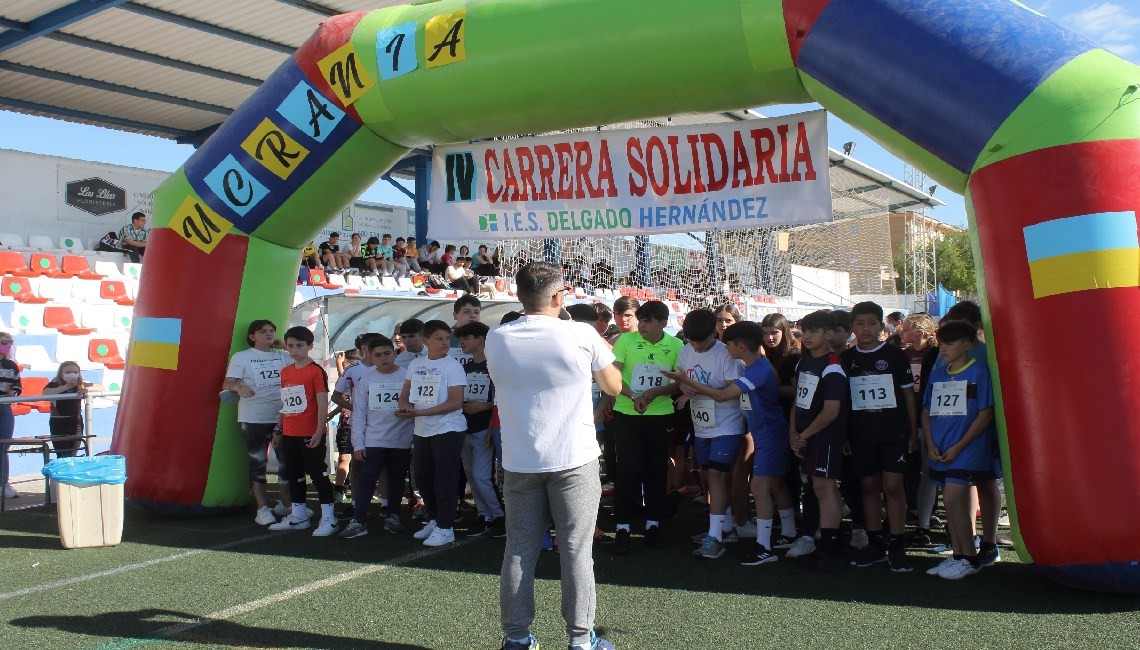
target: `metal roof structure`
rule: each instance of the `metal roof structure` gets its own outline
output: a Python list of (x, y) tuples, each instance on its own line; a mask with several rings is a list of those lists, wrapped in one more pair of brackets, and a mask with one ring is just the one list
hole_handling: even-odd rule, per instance
[[(6, 0), (0, 7), (0, 109), (150, 135), (198, 146), (290, 55), (305, 42), (327, 16), (404, 4), (405, 0), (101, 0)], [(848, 194), (834, 203), (837, 219), (921, 205), (942, 205), (924, 188), (914, 188), (832, 149), (829, 154), (833, 190)], [(761, 116), (750, 110), (650, 119), (642, 123), (696, 124), (754, 119)], [(397, 165), (390, 175), (410, 179), (408, 166)]]

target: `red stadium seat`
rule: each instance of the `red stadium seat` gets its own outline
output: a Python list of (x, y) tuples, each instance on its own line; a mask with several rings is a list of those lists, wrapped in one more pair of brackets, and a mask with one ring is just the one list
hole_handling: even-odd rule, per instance
[(80, 255), (64, 255), (62, 261), (62, 273), (63, 277), (74, 277), (87, 280), (96, 280), (101, 279), (105, 276), (95, 273), (91, 269), (87, 259)]
[(125, 363), (118, 350), (116, 342), (112, 339), (91, 339), (88, 346), (89, 352), (89, 360), (103, 364), (108, 369), (119, 370), (125, 368)]
[(75, 321), (74, 315), (70, 307), (62, 306), (50, 306), (44, 308), (44, 326), (53, 329), (55, 329), (66, 335), (86, 335), (96, 331), (92, 328), (84, 328), (79, 326)]
[(628, 287), (621, 287), (620, 290), (620, 295), (623, 296), (631, 296), (633, 291), (633, 290)]
[(676, 292), (673, 290), (668, 290), (666, 296), (668, 300), (675, 300), (677, 299)]
[[(21, 380), (23, 390), (22, 396), (26, 397), (42, 395), (44, 389), (49, 381), (49, 378), (39, 377), (26, 377)], [(42, 413), (50, 413), (51, 407), (50, 402), (44, 401), (38, 402), (27, 402), (23, 403), (29, 410), (34, 409)]]
[(43, 304), (49, 302), (49, 300), (36, 295), (32, 292), (31, 286), (26, 277), (17, 277), (9, 275), (3, 278), (0, 288), (0, 295), (12, 297), (16, 301), (29, 304)]
[(21, 253), (13, 251), (0, 252), (0, 273), (4, 274), (8, 274), (19, 277), (33, 277), (35, 274), (30, 271)]
[(327, 278), (322, 270), (318, 269), (310, 269), (307, 284), (310, 286), (315, 286), (330, 289), (336, 289), (339, 288), (335, 285), (328, 283)]
[(100, 283), (100, 298), (113, 301), (117, 304), (124, 306), (133, 306), (136, 302), (129, 297), (124, 282), (116, 280), (102, 280)]
[(30, 260), (28, 267), (31, 273), (35, 276), (44, 276), (53, 278), (57, 277), (61, 277), (62, 273), (55, 255), (44, 253), (33, 253)]

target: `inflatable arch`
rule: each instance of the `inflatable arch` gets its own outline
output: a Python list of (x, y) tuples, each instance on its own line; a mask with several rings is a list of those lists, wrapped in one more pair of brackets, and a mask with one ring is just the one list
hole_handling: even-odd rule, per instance
[[(415, 146), (680, 114), (814, 100), (968, 200), (998, 404), (1007, 497), (1019, 550), (1052, 578), (1086, 588), (1140, 592), (1140, 419), (1140, 369), (1129, 354), (1113, 354), (1117, 343), (1132, 343), (1140, 309), (1140, 252), (1135, 214), (1140, 207), (1140, 70), (1013, 0), (546, 0), (441, 0), (331, 17), (157, 190), (147, 270), (142, 281), (113, 449), (128, 458), (128, 496), (137, 503), (171, 513), (204, 514), (248, 503), (244, 456), (232, 406), (220, 405), (217, 392), (230, 354), (245, 347), (245, 324), (258, 317), (286, 322), (300, 251), (327, 219)], [(1092, 326), (1107, 349), (1096, 355), (1082, 332)]]

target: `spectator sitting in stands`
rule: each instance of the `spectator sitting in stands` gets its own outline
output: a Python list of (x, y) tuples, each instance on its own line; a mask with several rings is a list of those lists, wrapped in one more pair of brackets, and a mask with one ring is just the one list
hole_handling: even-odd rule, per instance
[(493, 278), (500, 275), (497, 265), (493, 262), (491, 257), (488, 253), (488, 247), (485, 245), (480, 245), (476, 254), (472, 259), (472, 264), (471, 268), (480, 276)]
[[(466, 275), (467, 271), (462, 261), (463, 258), (457, 258), (447, 265), (443, 274), (452, 289), (464, 291), (468, 293), (478, 293), (478, 284), (470, 281)], [(454, 245), (448, 247), (454, 250)]]
[(381, 272), (386, 275), (391, 276), (395, 274), (397, 265), (394, 259), (394, 248), (391, 243), (392, 239), (390, 234), (385, 233), (382, 237), (381, 243), (378, 249), (378, 254), (376, 263)]
[(331, 232), (328, 240), (320, 245), (319, 249), (321, 256), (321, 260), (324, 265), (327, 272), (343, 272), (348, 270), (349, 266), (349, 254), (340, 252), (339, 241), (339, 232)]
[(141, 263), (147, 244), (149, 230), (145, 228), (146, 216), (143, 212), (136, 212), (132, 215), (131, 223), (122, 227), (119, 232), (119, 245), (128, 255), (132, 263)]
[(426, 248), (420, 251), (419, 256), (419, 261), (422, 267), (432, 273), (442, 274), (442, 270), (447, 265), (440, 266), (441, 260), (440, 245), (438, 241), (431, 241)]
[(317, 247), (313, 241), (312, 241), (302, 249), (302, 266), (311, 269), (317, 269), (321, 266)]
[(373, 236), (368, 239), (362, 252), (362, 256), (364, 264), (365, 273), (375, 275), (377, 271), (377, 264), (380, 242), (379, 238)]
[(350, 267), (359, 271), (364, 269), (364, 263), (362, 253), (361, 236), (358, 232), (351, 235), (350, 243), (346, 248), (345, 252), (349, 257), (348, 262)]
[(420, 252), (417, 247), (416, 237), (408, 237), (405, 249), (405, 264), (408, 269), (418, 272), (422, 271), (419, 261)]
[(456, 245), (449, 244), (444, 247), (444, 253), (440, 256), (439, 261), (440, 266), (444, 268), (455, 264), (456, 252)]

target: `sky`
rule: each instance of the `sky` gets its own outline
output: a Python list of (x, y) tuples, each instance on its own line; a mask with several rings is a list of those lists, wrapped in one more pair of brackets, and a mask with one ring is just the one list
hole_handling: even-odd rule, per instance
[[(193, 148), (161, 138), (0, 111), (0, 148), (9, 149), (173, 172), (193, 153)], [(1055, 19), (1105, 48), (1140, 65), (1140, 5), (1131, 0), (1023, 0), (1023, 4)], [(896, 178), (903, 179), (904, 163), (862, 133), (834, 117), (828, 116), (829, 146), (840, 150), (845, 142), (855, 142), (854, 158)], [(940, 188), (934, 195), (948, 204), (933, 209), (931, 217), (959, 226), (966, 226), (965, 206), (961, 196)], [(363, 200), (411, 207), (411, 200), (382, 179), (362, 194)], [(810, 105), (759, 107), (759, 112), (771, 116), (779, 116), (819, 107)]]

